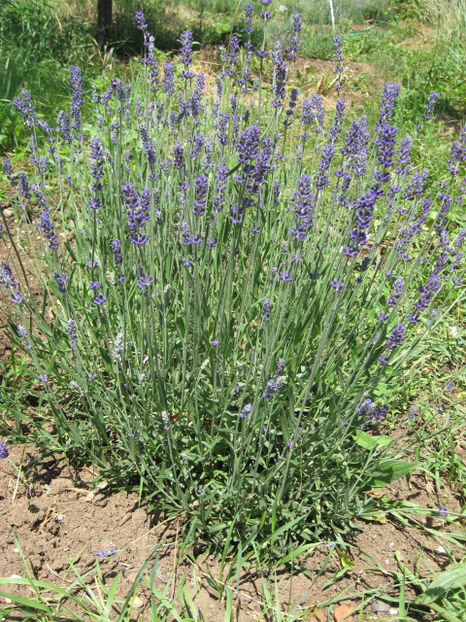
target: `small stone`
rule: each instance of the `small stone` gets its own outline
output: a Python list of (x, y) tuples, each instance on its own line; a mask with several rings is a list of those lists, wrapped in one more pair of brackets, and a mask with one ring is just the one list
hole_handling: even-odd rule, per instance
[(63, 514), (58, 514), (56, 518), (56, 521), (63, 521), (65, 517), (64, 516)]
[(3, 215), (7, 218), (12, 217), (14, 214), (12, 210), (10, 209), (4, 209), (3, 211)]
[(138, 608), (142, 607), (144, 603), (143, 603), (142, 599), (137, 596), (136, 596), (133, 601), (133, 606), (137, 608)]
[(440, 546), (436, 549), (436, 553), (437, 552), (441, 554), (445, 554), (446, 552), (446, 550), (441, 546)]
[(20, 579), (21, 577), (21, 576), (16, 574), (12, 574), (10, 577), (10, 578), (15, 579)]
[(11, 604), (12, 602), (12, 600), (6, 597), (5, 596), (4, 601), (7, 604)]
[(397, 608), (392, 607), (392, 608), (389, 609), (389, 614), (393, 616), (396, 615), (398, 615), (399, 611)]
[(392, 548), (396, 545), (394, 544), (396, 543), (392, 542), (388, 545)]
[(389, 611), (390, 607), (388, 604), (380, 600), (376, 599), (376, 600), (372, 601), (370, 605), (370, 608), (372, 612), (377, 613), (384, 613)]

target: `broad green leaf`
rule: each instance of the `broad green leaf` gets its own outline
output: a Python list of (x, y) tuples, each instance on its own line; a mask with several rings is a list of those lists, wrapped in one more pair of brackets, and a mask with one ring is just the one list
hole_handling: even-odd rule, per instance
[(414, 471), (415, 465), (400, 460), (392, 459), (393, 460), (388, 460), (379, 464), (368, 483), (373, 488), (383, 487), (386, 485)]
[(362, 430), (357, 430), (354, 438), (357, 444), (366, 449), (372, 450), (380, 447), (384, 447), (390, 444), (392, 439), (388, 435), (372, 436), (368, 434)]
[(343, 569), (348, 570), (353, 570), (355, 566), (355, 562), (353, 558), (347, 553), (344, 551), (340, 549), (338, 549), (338, 553)]
[(444, 571), (437, 575), (424, 592), (418, 597), (417, 601), (421, 603), (427, 603), (431, 601), (436, 600), (447, 593), (448, 591), (466, 586), (466, 563), (462, 563), (450, 569)]

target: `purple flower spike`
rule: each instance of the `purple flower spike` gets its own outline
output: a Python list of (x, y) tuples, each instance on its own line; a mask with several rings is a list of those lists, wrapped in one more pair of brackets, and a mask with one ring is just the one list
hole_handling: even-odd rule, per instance
[(295, 60), (300, 46), (300, 43), (298, 35), (302, 29), (302, 23), (301, 14), (297, 13), (293, 15), (293, 35), (290, 40), (287, 50), (287, 57), (289, 61)]
[(76, 325), (75, 321), (71, 318), (67, 321), (67, 331), (69, 343), (70, 347), (72, 348), (76, 347), (78, 337), (77, 336), (77, 332)]
[(249, 1), (245, 6), (244, 8), (245, 18), (244, 17), (245, 31), (246, 33), (251, 34), (253, 31), (252, 22), (253, 10), (253, 6)]
[(103, 549), (99, 551), (98, 551), (94, 554), (97, 559), (102, 560), (107, 558), (107, 557), (115, 555), (118, 551), (119, 550), (113, 545), (108, 548), (110, 549)]
[(94, 298), (93, 301), (97, 306), (101, 306), (106, 303), (106, 297), (102, 294), (100, 294)]
[(139, 281), (136, 286), (142, 291), (145, 296), (149, 296), (149, 290), (150, 286), (154, 283), (154, 277), (150, 274), (146, 274), (148, 275), (141, 274)]
[(117, 238), (113, 238), (111, 246), (111, 250), (114, 256), (114, 261), (117, 266), (121, 264), (122, 262), (123, 257), (121, 249), (121, 243), (119, 239)]
[(429, 93), (428, 100), (427, 100), (425, 113), (423, 115), (424, 120), (429, 120), (432, 118), (433, 112), (435, 105), (439, 98), (439, 94), (437, 91), (433, 91)]
[(245, 419), (252, 411), (252, 404), (249, 403), (244, 406), (239, 415), (239, 416), (241, 419)]
[(140, 10), (138, 10), (135, 15), (135, 19), (137, 23), (137, 27), (138, 29), (143, 31), (147, 30), (147, 26), (146, 19), (144, 13)]
[(195, 216), (202, 216), (205, 212), (206, 202), (207, 198), (208, 184), (208, 178), (204, 175), (199, 175), (195, 181), (195, 195), (193, 212)]
[(21, 97), (14, 97), (12, 101), (17, 110), (20, 115), (24, 117), (26, 124), (28, 128), (32, 128), (36, 122), (37, 118), (35, 111), (35, 107), (32, 101), (29, 91), (23, 88), (21, 92)]
[(163, 70), (163, 79), (162, 81), (165, 92), (169, 97), (175, 93), (175, 76), (174, 65), (171, 63), (165, 63)]
[(70, 76), (72, 93), (71, 116), (72, 120), (71, 125), (71, 129), (81, 129), (81, 108), (84, 102), (83, 97), (84, 93), (81, 72), (78, 67), (72, 66), (70, 69)]
[(181, 77), (186, 80), (190, 79), (194, 77), (194, 73), (189, 70), (189, 68), (193, 61), (192, 57), (193, 53), (193, 49), (192, 47), (193, 41), (193, 37), (191, 31), (185, 29), (180, 35), (180, 40), (182, 44), (180, 51), (180, 61), (184, 64), (185, 68), (183, 72), (181, 72)]
[(5, 441), (0, 441), (0, 460), (3, 459), (7, 458), (9, 455), (9, 451)]
[(338, 35), (333, 36), (334, 50), (334, 57), (337, 64), (336, 66), (336, 70), (338, 74), (338, 78), (335, 87), (337, 93), (343, 89), (343, 85), (341, 81), (341, 76), (344, 70), (343, 64), (342, 45), (342, 38)]
[(65, 292), (67, 287), (68, 277), (65, 273), (61, 274), (57, 272), (56, 271), (53, 275), (53, 276), (59, 287), (59, 291), (63, 293)]
[(330, 282), (330, 286), (336, 291), (340, 291), (344, 288), (344, 284), (339, 282), (339, 281), (335, 279)]
[(58, 238), (55, 232), (54, 226), (51, 220), (50, 215), (50, 209), (45, 207), (44, 208), (39, 218), (38, 229), (43, 232), (46, 238), (49, 242), (48, 247), (51, 249), (55, 250), (59, 247), (59, 243)]
[(285, 88), (287, 77), (287, 68), (281, 53), (281, 46), (279, 41), (277, 41), (274, 47), (272, 58), (273, 56), (274, 74), (274, 81), (273, 90), (274, 98), (272, 101), (273, 106), (278, 109), (283, 106), (283, 99), (285, 96)]
[(263, 321), (267, 322), (270, 321), (270, 299), (266, 298), (265, 298), (262, 305), (263, 313)]
[(130, 231), (129, 239), (135, 246), (142, 246), (146, 244), (148, 240), (148, 236), (142, 234), (143, 228), (150, 218), (150, 207), (151, 199), (149, 190), (144, 188), (139, 196), (132, 183), (125, 183), (122, 188), (122, 195), (127, 207), (128, 219), (128, 227)]
[(400, 87), (396, 83), (392, 82), (387, 82), (384, 87), (380, 108), (379, 119), (379, 123), (380, 125), (387, 121), (392, 116), (395, 103), (396, 99), (400, 92)]

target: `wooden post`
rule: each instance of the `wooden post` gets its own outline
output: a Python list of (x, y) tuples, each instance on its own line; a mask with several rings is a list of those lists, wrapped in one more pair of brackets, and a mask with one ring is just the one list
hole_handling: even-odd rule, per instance
[(97, 40), (102, 49), (103, 48), (108, 39), (108, 34), (109, 28), (112, 22), (112, 0), (98, 0), (97, 7)]

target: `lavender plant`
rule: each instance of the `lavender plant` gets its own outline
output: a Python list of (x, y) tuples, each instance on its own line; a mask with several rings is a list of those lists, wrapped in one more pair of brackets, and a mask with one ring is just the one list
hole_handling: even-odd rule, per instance
[[(18, 193), (18, 221), (29, 237), (17, 237), (4, 219), (2, 237), (11, 254), (0, 270), (0, 282), (10, 302), (10, 338), (30, 355), (30, 372), (47, 395), (56, 430), (47, 436), (36, 419), (37, 437), (81, 461), (92, 461), (101, 467), (101, 475), (113, 484), (142, 490), (153, 509), (184, 513), (200, 541), (220, 544), (226, 536), (243, 541), (266, 536), (283, 548), (300, 539), (309, 541), (344, 530), (375, 502), (364, 494), (371, 487), (407, 473), (413, 466), (400, 460), (405, 449), (378, 432), (403, 369), (414, 350), (458, 296), (465, 230), (452, 239), (448, 228), (451, 210), (462, 204), (465, 184), (459, 173), (466, 156), (466, 129), (453, 144), (445, 175), (436, 191), (426, 170), (411, 163), (410, 153), (415, 137), (400, 137), (391, 119), (400, 87), (386, 84), (377, 125), (371, 134), (365, 116), (347, 120), (340, 78), (343, 60), (341, 38), (335, 37), (337, 103), (333, 115), (325, 113), (320, 95), (302, 98), (295, 88), (287, 94), (288, 57), (293, 59), (299, 46), (300, 16), (293, 16), (291, 53), (277, 42), (271, 51), (233, 37), (222, 53), (223, 64), (213, 97), (207, 96), (204, 76), (193, 71), (192, 33), (182, 32), (180, 61), (158, 67), (154, 41), (140, 12), (135, 16), (146, 46), (142, 74), (129, 86), (114, 78), (105, 91), (91, 93), (95, 116), (84, 124), (81, 113), (85, 96), (78, 67), (71, 68), (72, 101), (69, 111), (61, 111), (54, 129), (40, 119), (26, 90), (14, 102), (30, 131), (32, 174), (15, 173), (7, 159), (3, 170)], [(34, 299), (22, 261), (35, 254), (44, 304)], [(262, 0), (257, 20), (270, 21), (269, 0)], [(253, 6), (246, 4), (246, 33), (251, 23)], [(273, 81), (264, 79), (270, 62)]]

